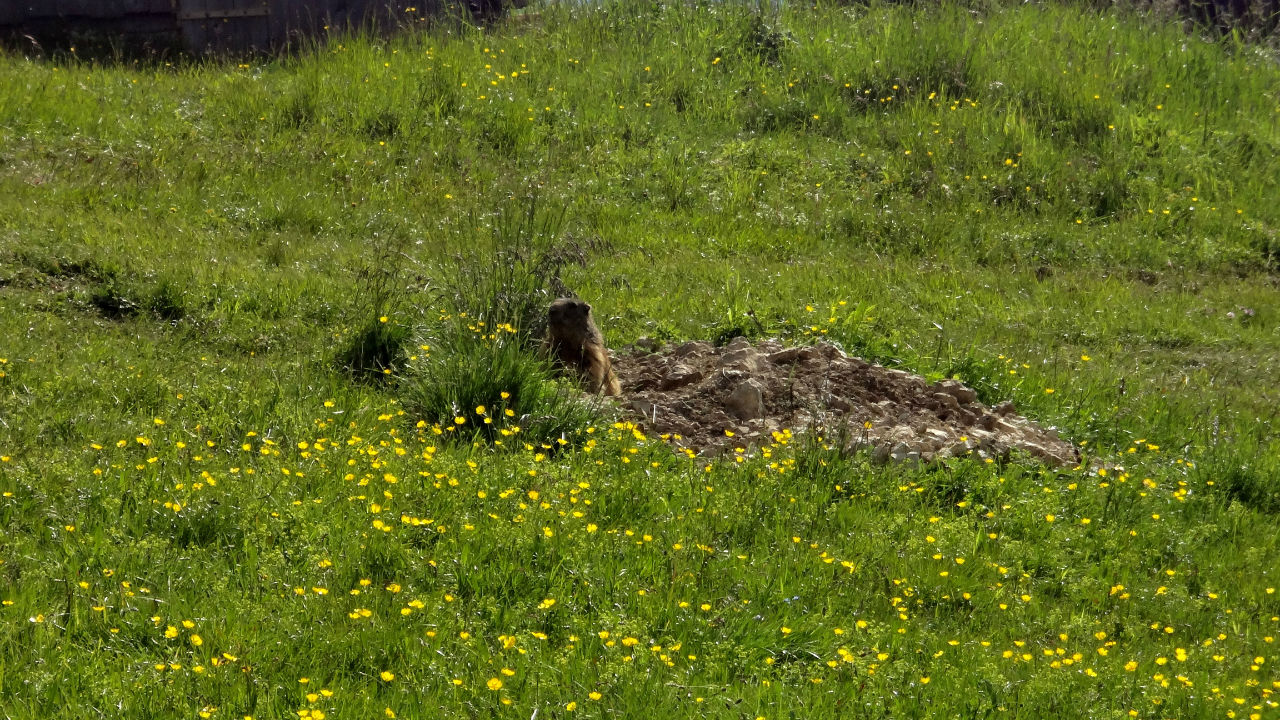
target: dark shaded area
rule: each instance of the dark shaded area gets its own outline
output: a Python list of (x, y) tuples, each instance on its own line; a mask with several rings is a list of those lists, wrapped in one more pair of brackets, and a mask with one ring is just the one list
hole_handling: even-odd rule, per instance
[(1141, 12), (1167, 16), (1188, 21), (1191, 26), (1221, 36), (1239, 35), (1240, 39), (1257, 42), (1273, 38), (1280, 27), (1280, 0), (1082, 0), (1079, 4), (1100, 10), (1115, 8), (1131, 8)]
[(1247, 39), (1272, 38), (1280, 27), (1280, 0), (1175, 0), (1174, 4), (1179, 14), (1207, 28), (1215, 30), (1224, 35), (1237, 31), (1244, 33)]
[(372, 318), (356, 331), (338, 351), (337, 360), (338, 366), (360, 379), (381, 379), (387, 377), (387, 373), (403, 364), (410, 339), (410, 330), (407, 326), (386, 321), (381, 318)]
[(159, 16), (143, 16), (127, 15), (117, 19), (67, 19), (55, 17), (29, 19), (20, 23), (10, 24), (0, 21), (0, 47), (19, 54), (35, 57), (73, 57), (121, 62), (161, 61), (179, 57), (182, 53), (181, 39), (170, 19)]
[[(0, 47), (24, 54), (55, 57), (64, 54), (93, 60), (123, 62), (173, 59), (189, 54), (245, 55), (294, 51), (330, 34), (361, 32), (385, 34), (443, 22), (472, 22), (487, 26), (501, 20), (510, 10), (530, 5), (530, 0), (100, 0), (92, 3), (58, 0), (35, 3), (24, 0), (0, 0)], [(1221, 36), (1235, 35), (1244, 41), (1269, 41), (1280, 28), (1280, 0), (1067, 0), (1097, 10), (1125, 7), (1187, 21), (1192, 27)], [(791, 41), (789, 35), (758, 19), (743, 30), (738, 52), (767, 64), (777, 64)], [(908, 69), (906, 76), (928, 77), (963, 86), (963, 64), (948, 67)], [(768, 108), (756, 122), (766, 129), (789, 124), (787, 108)], [(882, 96), (879, 86), (897, 78), (869, 78), (867, 84)], [(794, 111), (797, 118), (808, 118), (803, 108)], [(922, 4), (927, 0), (902, 0), (903, 4)], [(869, 99), (859, 95), (852, 104)]]
[(1222, 496), (1229, 502), (1237, 502), (1255, 511), (1270, 514), (1280, 513), (1280, 489), (1272, 479), (1268, 479), (1259, 471), (1247, 465), (1227, 466), (1215, 475), (1215, 485)]
[(91, 3), (59, 0), (37, 3), (21, 0), (0, 0), (0, 46), (22, 54), (46, 57), (69, 55), (92, 60), (122, 62), (172, 59), (188, 55), (245, 55), (286, 52), (306, 47), (330, 35), (351, 33), (390, 34), (443, 22), (494, 23), (513, 7), (523, 7), (528, 0), (101, 0)]

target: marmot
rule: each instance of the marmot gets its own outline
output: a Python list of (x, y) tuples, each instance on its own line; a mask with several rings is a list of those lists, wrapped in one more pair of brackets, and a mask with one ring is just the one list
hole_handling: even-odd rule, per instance
[(620, 384), (612, 369), (607, 348), (601, 333), (592, 318), (590, 305), (584, 301), (572, 298), (559, 298), (551, 304), (548, 311), (548, 332), (546, 345), (556, 362), (564, 367), (576, 371), (587, 390), (610, 396), (620, 395)]

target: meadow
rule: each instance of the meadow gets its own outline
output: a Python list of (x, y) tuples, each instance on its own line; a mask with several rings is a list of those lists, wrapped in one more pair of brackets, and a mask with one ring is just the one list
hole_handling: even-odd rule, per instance
[[(1160, 18), (1056, 4), (790, 6), (778, 12), (736, 5), (547, 6), (486, 30), (449, 24), (389, 39), (340, 37), (293, 56), (219, 61), (0, 57), (0, 718), (855, 717), (1280, 718), (1280, 273), (1280, 65), (1264, 47), (1203, 36)], [(880, 465), (826, 437), (781, 432), (772, 444), (716, 459), (678, 454), (606, 405), (580, 404), (550, 380), (530, 350), (542, 301), (567, 290), (589, 299), (611, 345), (757, 336), (837, 343), (849, 352), (934, 378), (955, 377), (1072, 438), (1085, 457), (1077, 468), (1048, 468), (1018, 457)]]

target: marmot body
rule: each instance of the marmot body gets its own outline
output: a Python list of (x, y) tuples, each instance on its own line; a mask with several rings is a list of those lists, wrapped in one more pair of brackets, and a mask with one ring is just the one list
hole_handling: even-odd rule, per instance
[(548, 327), (547, 346), (557, 363), (576, 372), (588, 391), (613, 396), (620, 395), (620, 384), (612, 369), (607, 348), (604, 343), (603, 336), (592, 318), (590, 305), (582, 300), (570, 298), (559, 298), (552, 303), (548, 312)]

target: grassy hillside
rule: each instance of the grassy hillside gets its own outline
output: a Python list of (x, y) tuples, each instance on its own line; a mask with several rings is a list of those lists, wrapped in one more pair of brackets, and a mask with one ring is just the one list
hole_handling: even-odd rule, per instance
[[(146, 65), (0, 59), (0, 717), (642, 717), (1280, 717), (1280, 434), (1280, 277), (1280, 67), (1254, 46), (1207, 42), (1141, 18), (1053, 7), (789, 9), (777, 16), (728, 5), (697, 8), (628, 3), (543, 10), (487, 32), (449, 28), (389, 41), (347, 39), (278, 61)], [(729, 461), (677, 456), (624, 421), (555, 412), (559, 425), (526, 421), (548, 396), (517, 350), (539, 292), (570, 290), (591, 301), (611, 344), (769, 334), (797, 344), (827, 338), (855, 353), (933, 377), (955, 376), (1075, 439), (1087, 457), (1079, 469), (1050, 470), (1021, 460), (887, 468), (797, 435)], [(475, 360), (506, 368), (468, 381), (469, 401), (442, 415), (424, 391), (463, 379)]]

